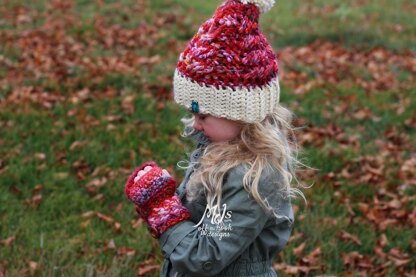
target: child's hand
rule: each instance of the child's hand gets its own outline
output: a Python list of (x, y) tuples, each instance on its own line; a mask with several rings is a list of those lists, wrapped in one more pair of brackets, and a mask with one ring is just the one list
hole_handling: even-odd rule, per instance
[(176, 182), (167, 171), (158, 167), (156, 163), (152, 162), (146, 162), (134, 171), (128, 180), (125, 186), (125, 192), (129, 200), (133, 202), (136, 206), (136, 211), (149, 225), (151, 232), (154, 237), (158, 237), (168, 228), (182, 221), (190, 218), (189, 212), (182, 204), (177, 196), (175, 196)]

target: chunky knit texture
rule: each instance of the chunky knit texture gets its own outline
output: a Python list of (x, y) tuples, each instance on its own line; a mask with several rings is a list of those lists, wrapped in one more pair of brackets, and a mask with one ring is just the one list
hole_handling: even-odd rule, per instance
[[(136, 211), (148, 224), (151, 233), (153, 237), (157, 238), (170, 227), (178, 223), (191, 217), (189, 212), (181, 203), (179, 199), (175, 194), (176, 186), (176, 182), (172, 177), (164, 175), (162, 169), (153, 162), (146, 162), (134, 171), (132, 175), (129, 178), (125, 186), (125, 192), (129, 200), (131, 200), (136, 206)], [(134, 180), (138, 173), (150, 165), (151, 169), (138, 179), (135, 182)]]
[(274, 112), (279, 100), (278, 65), (274, 51), (264, 35), (259, 30), (259, 18), (260, 12), (270, 9), (274, 2), (270, 0), (226, 0), (216, 11), (213, 16), (200, 27), (197, 33), (189, 43), (186, 49), (180, 55), (174, 78), (174, 94), (176, 102), (190, 109), (197, 105), (198, 112), (211, 114), (215, 116), (248, 122), (258, 122), (264, 119), (266, 115)]

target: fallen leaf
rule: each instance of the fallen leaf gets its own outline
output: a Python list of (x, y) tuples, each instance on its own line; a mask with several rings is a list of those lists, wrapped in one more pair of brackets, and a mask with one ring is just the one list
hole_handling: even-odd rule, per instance
[(147, 274), (158, 271), (160, 268), (160, 267), (156, 262), (154, 258), (149, 258), (140, 264), (138, 270), (138, 276), (146, 276), (146, 274)]
[(0, 243), (4, 245), (5, 246), (9, 246), (16, 240), (16, 236), (13, 236), (9, 237), (5, 239), (0, 241)]
[(311, 271), (315, 271), (320, 269), (319, 267), (315, 266), (294, 266), (282, 263), (278, 264), (274, 264), (273, 267), (276, 271), (283, 272), (287, 274), (291, 274), (295, 275), (302, 274), (307, 274)]
[(92, 220), (88, 219), (80, 223), (81, 228), (85, 229), (90, 225), (91, 221)]
[(70, 151), (74, 151), (77, 148), (83, 147), (83, 146), (87, 145), (87, 141), (74, 141), (71, 145), (69, 149)]
[(388, 259), (392, 261), (395, 265), (397, 267), (401, 267), (409, 263), (410, 263), (411, 259), (407, 254), (403, 253), (400, 249), (396, 247), (391, 249), (388, 254)]
[(121, 224), (118, 222), (114, 222), (113, 226), (113, 230), (118, 233), (121, 233), (122, 232), (121, 228)]
[(34, 209), (41, 203), (42, 199), (42, 195), (43, 185), (39, 185), (41, 184), (37, 185), (36, 185), (32, 192), (32, 196), (30, 199), (26, 199), (25, 202), (25, 204), (29, 205)]
[(345, 231), (342, 231), (338, 233), (338, 237), (339, 236), (341, 240), (346, 240), (351, 241), (356, 244), (358, 245), (362, 245), (361, 241), (360, 240), (357, 236), (351, 234)]
[(111, 217), (98, 212), (97, 211), (96, 215), (99, 219), (107, 223), (112, 224), (114, 221), (115, 220)]
[(113, 239), (112, 239), (107, 243), (106, 248), (109, 249), (116, 249), (116, 247), (115, 243)]
[(96, 215), (98, 213), (95, 211), (89, 211), (84, 213), (80, 216), (84, 218), (89, 218)]
[(39, 266), (38, 267), (38, 263), (33, 261), (29, 261), (29, 267), (31, 274), (33, 274), (37, 271)]
[(300, 257), (304, 255), (303, 254), (306, 244), (304, 241), (302, 244), (301, 244), (297, 247), (293, 249), (293, 253), (296, 257)]
[(85, 185), (86, 190), (91, 194), (94, 194), (102, 187), (107, 183), (107, 178), (103, 177), (101, 178), (96, 178), (92, 180)]
[(143, 225), (144, 221), (142, 218), (140, 218), (136, 219), (131, 220), (131, 222), (130, 223), (133, 229), (137, 229), (139, 226)]
[(46, 159), (46, 155), (43, 153), (35, 153), (34, 155), (37, 160), (40, 161), (44, 161)]
[(128, 95), (123, 99), (122, 103), (122, 107), (126, 112), (127, 114), (132, 115), (135, 111), (135, 104), (134, 106), (135, 96), (133, 95)]
[(136, 250), (132, 248), (122, 246), (117, 249), (117, 255), (120, 256), (134, 256), (136, 254)]
[(306, 264), (316, 265), (319, 264), (321, 261), (321, 247), (317, 247), (312, 251), (305, 257), (300, 260)]

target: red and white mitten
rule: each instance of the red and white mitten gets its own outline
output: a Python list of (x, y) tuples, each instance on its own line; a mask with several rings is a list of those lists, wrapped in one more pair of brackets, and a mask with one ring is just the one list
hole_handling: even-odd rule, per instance
[(157, 238), (167, 229), (180, 222), (191, 218), (189, 211), (183, 206), (180, 200), (175, 194), (176, 186), (176, 182), (169, 174), (166, 170), (162, 169), (154, 162), (146, 162), (135, 170), (128, 180), (125, 186), (125, 192), (129, 200), (133, 202), (136, 206), (136, 210), (140, 216), (148, 223), (150, 231), (153, 237)]

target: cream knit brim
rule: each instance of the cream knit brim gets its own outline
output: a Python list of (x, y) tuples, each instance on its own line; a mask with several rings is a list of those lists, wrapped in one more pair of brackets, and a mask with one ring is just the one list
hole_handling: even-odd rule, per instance
[(184, 76), (177, 70), (175, 70), (173, 85), (174, 89), (174, 100), (179, 104), (191, 110), (192, 102), (197, 102), (199, 106), (199, 112), (203, 114), (209, 114), (220, 117), (251, 123), (262, 121), (266, 116), (274, 112), (279, 102), (280, 89), (279, 85), (278, 76), (267, 85), (260, 87), (249, 89), (244, 88), (242, 89), (237, 88), (233, 90), (230, 88), (225, 89), (200, 85)]

